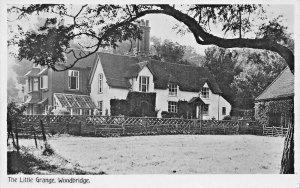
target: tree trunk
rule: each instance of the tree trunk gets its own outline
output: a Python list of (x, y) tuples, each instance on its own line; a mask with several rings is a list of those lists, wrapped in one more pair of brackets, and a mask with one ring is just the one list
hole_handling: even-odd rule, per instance
[(294, 171), (294, 125), (293, 121), (290, 125), (288, 132), (286, 136), (284, 144), (284, 148), (281, 163), (281, 168), (280, 173), (283, 174), (292, 174), (296, 173)]

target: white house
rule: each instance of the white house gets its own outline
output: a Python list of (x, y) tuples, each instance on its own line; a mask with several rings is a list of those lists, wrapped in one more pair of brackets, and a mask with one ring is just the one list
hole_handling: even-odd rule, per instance
[(206, 68), (185, 65), (162, 62), (146, 58), (116, 55), (112, 54), (98, 52), (96, 60), (91, 72), (89, 82), (91, 90), (90, 94), (91, 98), (98, 107), (101, 115), (111, 115), (110, 99), (121, 99), (126, 100), (127, 96), (129, 92), (156, 93), (155, 109), (158, 111), (165, 111), (173, 113), (178, 113), (178, 101), (186, 101), (192, 103), (197, 100), (201, 101), (203, 105), (196, 105), (196, 118), (198, 118), (201, 111), (203, 115), (203, 119), (222, 119), (230, 113), (231, 109), (231, 105), (222, 97), (222, 93), (212, 74)]

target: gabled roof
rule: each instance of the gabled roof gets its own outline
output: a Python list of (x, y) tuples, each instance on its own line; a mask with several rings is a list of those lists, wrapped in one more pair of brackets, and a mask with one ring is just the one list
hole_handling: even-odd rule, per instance
[(208, 82), (213, 93), (222, 93), (213, 75), (208, 71), (210, 70), (200, 67), (162, 62), (151, 59), (141, 59), (137, 57), (130, 56), (126, 56), (111, 54), (107, 53), (97, 52), (101, 62), (105, 76), (106, 76), (108, 85), (112, 87), (124, 88), (128, 88), (131, 86), (129, 82), (128, 77), (132, 77), (137, 76), (142, 67), (147, 66), (152, 73), (156, 78), (153, 86), (157, 89), (167, 89), (169, 83), (178, 83), (179, 89), (184, 91), (199, 92), (204, 84)]
[(209, 86), (213, 93), (221, 94), (222, 92), (219, 87), (214, 77), (207, 68), (200, 67), (171, 63), (162, 62), (154, 60), (149, 60), (151, 61), (151, 65), (158, 78), (157, 82), (155, 82), (155, 88), (160, 89), (165, 89), (168, 87), (168, 83), (172, 82), (176, 82), (181, 90), (195, 92), (199, 92), (205, 83), (208, 82)]
[(294, 96), (294, 76), (291, 72), (289, 68), (288, 67), (284, 69), (280, 74), (264, 91), (255, 99), (256, 101), (265, 100), (269, 100), (281, 98), (290, 97)]

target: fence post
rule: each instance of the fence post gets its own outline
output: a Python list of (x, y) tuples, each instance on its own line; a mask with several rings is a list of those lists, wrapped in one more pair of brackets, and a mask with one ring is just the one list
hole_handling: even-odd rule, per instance
[(47, 143), (46, 136), (43, 123), (41, 118), (40, 120), (40, 124), (42, 132), (43, 140), (46, 148), (46, 141)]
[(14, 120), (16, 121), (14, 121), (15, 125), (15, 131), (16, 137), (17, 147), (17, 151), (19, 155), (19, 149), (20, 149), (19, 145), (18, 132), (18, 125), (16, 117)]
[(36, 133), (34, 127), (32, 125), (32, 130), (34, 135), (35, 145), (37, 149), (38, 147), (37, 142)]
[(200, 124), (200, 134), (202, 134), (202, 120), (201, 119), (199, 120)]
[(81, 121), (79, 121), (79, 133), (80, 137), (82, 133), (81, 131), (82, 127), (81, 129)]

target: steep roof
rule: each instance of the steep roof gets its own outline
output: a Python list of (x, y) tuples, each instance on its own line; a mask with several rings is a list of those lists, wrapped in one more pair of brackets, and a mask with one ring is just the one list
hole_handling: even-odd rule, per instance
[[(74, 67), (81, 68), (92, 68), (94, 66), (96, 55), (96, 53), (93, 54), (85, 58), (80, 60), (77, 62), (76, 63)], [(71, 65), (76, 59), (73, 54), (72, 52), (67, 54), (66, 53), (67, 60), (65, 63), (61, 63), (57, 65), (64, 67)], [(88, 51), (84, 51), (76, 49), (73, 49), (74, 53), (75, 53), (76, 57), (80, 57), (85, 55), (85, 54), (89, 53)]]
[(200, 67), (170, 63), (162, 62), (150, 59), (145, 60), (138, 57), (127, 56), (117, 55), (107, 53), (97, 52), (98, 55), (103, 68), (104, 73), (107, 79), (108, 85), (112, 87), (125, 88), (129, 88), (130, 84), (128, 78), (136, 76), (143, 66), (147, 66), (156, 78), (154, 82), (154, 87), (157, 89), (167, 89), (169, 83), (177, 83), (180, 89), (184, 91), (199, 92), (204, 84), (207, 82), (209, 85), (213, 93), (222, 93), (214, 77), (207, 69)]
[(285, 68), (277, 78), (254, 100), (260, 101), (261, 100), (267, 100), (281, 98), (294, 96), (294, 76), (291, 72), (289, 68), (287, 68), (289, 67)]

